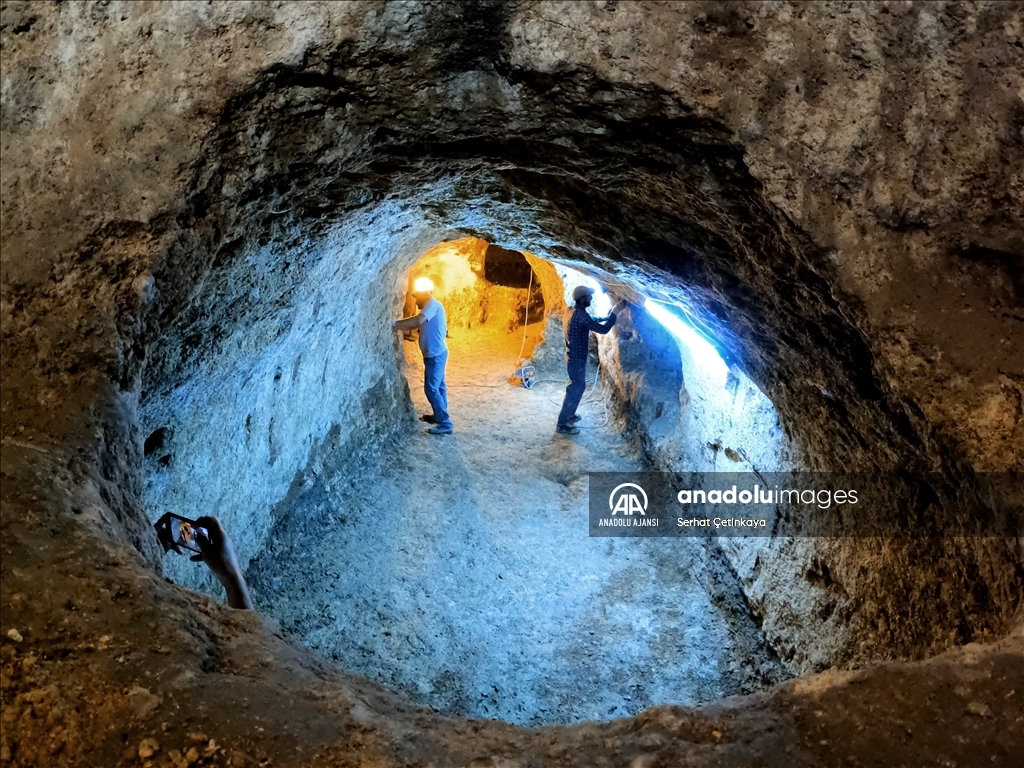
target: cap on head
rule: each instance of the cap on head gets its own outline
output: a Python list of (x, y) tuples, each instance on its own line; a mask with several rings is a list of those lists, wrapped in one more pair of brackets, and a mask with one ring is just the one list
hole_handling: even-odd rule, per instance
[(413, 293), (426, 293), (434, 291), (434, 284), (428, 277), (418, 277), (413, 284)]
[(574, 288), (572, 295), (574, 301), (577, 301), (584, 296), (591, 296), (595, 293), (594, 289), (584, 285), (581, 285)]

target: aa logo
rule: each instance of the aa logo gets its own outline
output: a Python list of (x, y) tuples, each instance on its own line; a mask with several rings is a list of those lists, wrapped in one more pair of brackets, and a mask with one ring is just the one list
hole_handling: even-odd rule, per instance
[[(621, 512), (628, 516), (637, 513), (645, 516), (648, 505), (647, 494), (641, 486), (633, 483), (624, 483), (617, 486), (611, 493), (609, 497), (609, 507), (613, 516)], [(635, 489), (639, 494), (630, 490)]]

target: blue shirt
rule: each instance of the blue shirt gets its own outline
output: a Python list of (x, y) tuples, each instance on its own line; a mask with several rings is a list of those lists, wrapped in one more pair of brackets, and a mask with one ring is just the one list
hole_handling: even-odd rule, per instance
[(426, 321), (419, 328), (419, 345), (424, 358), (432, 358), (440, 355), (447, 351), (446, 340), (447, 335), (446, 320), (446, 315), (443, 305), (436, 299), (431, 297), (421, 310), (420, 314)]
[(599, 321), (591, 317), (583, 307), (576, 307), (572, 313), (571, 317), (565, 329), (565, 336), (569, 362), (585, 362), (587, 358), (589, 349), (589, 332), (593, 331), (597, 333), (605, 334), (611, 329), (614, 323), (610, 318), (603, 321)]

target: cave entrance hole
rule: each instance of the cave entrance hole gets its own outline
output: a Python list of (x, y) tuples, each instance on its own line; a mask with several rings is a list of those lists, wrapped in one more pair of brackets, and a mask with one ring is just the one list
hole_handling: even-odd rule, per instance
[[(508, 368), (511, 374), (520, 360), (533, 358), (534, 351), (544, 340), (545, 322), (549, 314), (559, 314), (564, 307), (561, 301), (559, 278), (549, 263), (532, 255), (505, 249), (475, 237), (464, 238), (440, 243), (426, 251), (409, 270), (403, 305), (403, 315), (408, 316), (417, 313), (413, 292), (415, 280), (426, 277), (434, 286), (433, 295), (445, 306), (449, 340), (470, 336), (476, 345), (487, 345), (497, 356), (510, 356)], [(416, 332), (405, 335), (411, 341)]]

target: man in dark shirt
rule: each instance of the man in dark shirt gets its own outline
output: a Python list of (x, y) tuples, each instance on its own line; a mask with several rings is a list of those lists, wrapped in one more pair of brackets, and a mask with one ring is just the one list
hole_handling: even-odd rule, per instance
[(577, 286), (573, 292), (575, 308), (565, 329), (565, 335), (567, 350), (567, 368), (570, 381), (567, 387), (562, 407), (558, 417), (557, 432), (564, 434), (578, 434), (579, 430), (576, 424), (580, 419), (576, 412), (586, 386), (586, 366), (589, 348), (589, 331), (606, 334), (615, 325), (616, 315), (613, 311), (605, 321), (598, 321), (591, 317), (586, 310), (590, 306), (594, 290), (585, 286)]

